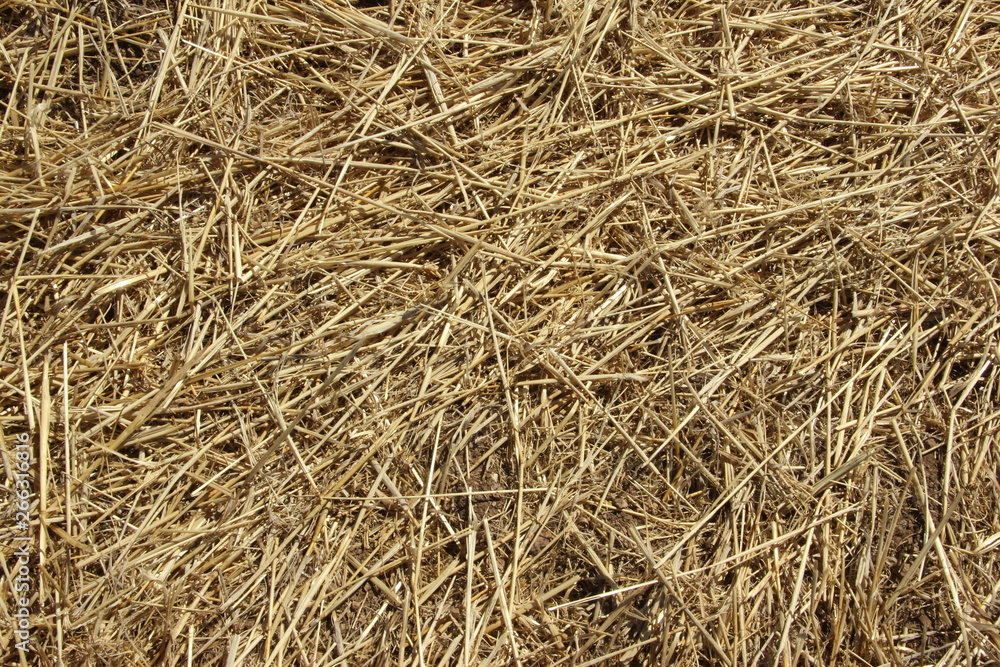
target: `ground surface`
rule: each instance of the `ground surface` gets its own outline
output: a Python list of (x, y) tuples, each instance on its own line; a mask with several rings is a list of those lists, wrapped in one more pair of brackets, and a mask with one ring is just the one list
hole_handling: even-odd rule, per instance
[(998, 478), (998, 115), (1000, 4), (993, 2), (649, 2), (609, 0), (467, 2), (302, 0), (53, 3), (16, 0), (0, 4), (0, 404), (9, 505), (4, 505), (3, 646), (12, 660), (17, 564), (17, 437), (31, 441), (31, 661), (48, 665), (981, 665), (1000, 658), (1000, 482)]

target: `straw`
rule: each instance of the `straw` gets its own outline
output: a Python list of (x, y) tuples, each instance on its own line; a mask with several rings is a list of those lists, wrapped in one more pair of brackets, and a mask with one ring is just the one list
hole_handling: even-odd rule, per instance
[[(562, 0), (439, 3), (366, 0), (32, 3), (15, 0), (0, 8), (0, 302), (0, 418), (8, 494), (14, 499), (17, 434), (31, 434), (32, 644), (45, 665), (968, 665), (1000, 661), (1000, 488), (998, 478), (1000, 307), (997, 133), (1000, 5), (968, 0), (893, 3), (637, 2)], [(18, 661), (12, 630), (18, 595), (2, 586), (4, 651)], [(0, 532), (7, 578), (14, 576), (17, 528), (12, 508)]]

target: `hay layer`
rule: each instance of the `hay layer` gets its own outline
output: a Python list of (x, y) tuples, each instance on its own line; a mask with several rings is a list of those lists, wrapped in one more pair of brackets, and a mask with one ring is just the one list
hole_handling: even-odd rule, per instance
[[(0, 267), (3, 277), (0, 373), (7, 488), (13, 491), (13, 436), (29, 431), (36, 451), (33, 526), (41, 552), (31, 599), (39, 664), (411, 665), (970, 665), (1000, 658), (1000, 482), (998, 478), (998, 114), (1000, 3), (965, 0), (836, 3), (561, 0), (444, 3), (360, 0), (51, 3), (14, 0), (0, 4)], [(3, 586), (4, 642), (12, 656), (13, 589)], [(0, 538), (12, 573), (13, 509)]]

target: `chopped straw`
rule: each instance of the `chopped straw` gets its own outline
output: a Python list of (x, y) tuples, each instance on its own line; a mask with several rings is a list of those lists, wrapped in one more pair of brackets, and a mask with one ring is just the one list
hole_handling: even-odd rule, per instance
[[(1000, 2), (964, 0), (835, 3), (570, 0), (430, 3), (423, 0), (11, 1), (0, 5), (0, 304), (0, 413), (7, 494), (0, 635), (8, 660), (49, 665), (985, 665), (1000, 660), (1000, 274), (1000, 78)], [(15, 438), (28, 432), (32, 446), (31, 656), (15, 649)]]

